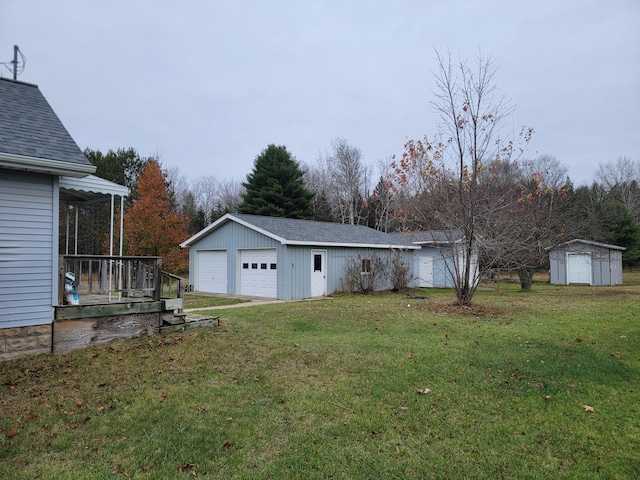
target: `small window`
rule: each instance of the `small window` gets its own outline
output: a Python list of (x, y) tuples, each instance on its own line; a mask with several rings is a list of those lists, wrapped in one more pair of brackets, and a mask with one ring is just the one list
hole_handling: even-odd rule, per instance
[(242, 267), (243, 269), (247, 269), (249, 268), (249, 264), (247, 263), (243, 263)]
[(322, 270), (322, 255), (320, 254), (314, 254), (314, 272), (321, 272)]
[(267, 263), (261, 263), (261, 267), (259, 267), (263, 270), (266, 270), (267, 268)]
[(251, 266), (252, 269), (256, 269), (258, 268), (258, 264), (256, 263), (252, 263)]
[(369, 259), (362, 259), (362, 270), (361, 268), (362, 273), (371, 273), (371, 260)]
[(272, 270), (276, 270), (276, 263), (271, 263), (270, 265), (270, 269)]

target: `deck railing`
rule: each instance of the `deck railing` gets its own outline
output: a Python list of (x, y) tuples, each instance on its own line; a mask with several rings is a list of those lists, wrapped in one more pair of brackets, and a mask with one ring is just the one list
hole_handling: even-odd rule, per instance
[(105, 295), (105, 301), (120, 301), (124, 298), (143, 297), (153, 300), (159, 300), (163, 297), (162, 262), (161, 257), (115, 256), (61, 255), (59, 263), (59, 306), (65, 303), (65, 295), (69, 296), (72, 291), (65, 287), (65, 279), (73, 277), (73, 283), (74, 291), (81, 295)]

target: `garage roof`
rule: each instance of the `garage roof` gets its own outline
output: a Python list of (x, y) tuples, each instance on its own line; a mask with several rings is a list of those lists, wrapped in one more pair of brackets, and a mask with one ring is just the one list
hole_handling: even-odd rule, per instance
[(409, 237), (405, 240), (392, 235), (364, 226), (275, 217), (241, 214), (234, 214), (225, 215), (181, 244), (182, 247), (187, 247), (229, 222), (235, 222), (265, 235), (287, 245), (328, 246), (342, 246), (353, 247), (419, 249), (420, 247), (411, 243)]

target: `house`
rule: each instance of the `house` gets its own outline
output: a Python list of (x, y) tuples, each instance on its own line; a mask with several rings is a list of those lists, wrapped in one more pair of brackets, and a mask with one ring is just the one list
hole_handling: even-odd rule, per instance
[(50, 351), (52, 323), (54, 316), (54, 307), (58, 302), (58, 253), (59, 185), (60, 177), (84, 177), (94, 172), (95, 168), (85, 157), (37, 87), (31, 84), (0, 78), (0, 358), (10, 357), (15, 352), (29, 350), (33, 352)]
[(549, 249), (550, 271), (550, 283), (558, 285), (568, 284), (607, 285), (615, 285), (622, 284), (622, 253), (626, 248), (587, 240), (576, 239), (559, 244)]
[[(67, 230), (64, 245), (60, 244), (59, 219), (70, 212), (60, 212), (60, 201), (78, 203), (111, 200), (111, 251), (113, 247), (114, 196), (120, 196), (121, 209), (129, 189), (94, 176), (95, 168), (85, 157), (37, 87), (31, 84), (0, 78), (0, 360), (41, 353), (62, 352), (116, 339), (156, 333), (186, 320), (182, 312), (182, 280), (161, 270), (161, 257), (129, 257), (117, 256), (81, 256), (70, 242), (71, 231)], [(74, 295), (80, 294), (81, 304), (64, 304), (67, 273), (75, 276)], [(176, 298), (160, 297), (167, 290), (176, 293)], [(72, 247), (75, 254), (68, 255)]]
[[(372, 258), (377, 257), (390, 264), (393, 257), (399, 255), (412, 274), (413, 251), (421, 248), (398, 237), (363, 226), (242, 214), (227, 214), (181, 244), (189, 248), (190, 266), (190, 283), (195, 291), (275, 298), (285, 300), (318, 297), (349, 289), (349, 280), (346, 270), (349, 262), (360, 262), (362, 275), (368, 275)], [(380, 289), (391, 288), (389, 284), (381, 284)]]
[[(422, 248), (413, 252), (413, 267), (414, 277), (411, 286), (417, 287), (440, 288), (453, 288), (457, 271), (461, 277), (464, 264), (464, 258), (460, 250), (464, 237), (461, 231), (430, 231), (425, 231), (394, 233), (394, 235)], [(477, 283), (479, 276), (477, 254), (473, 258), (471, 276)]]

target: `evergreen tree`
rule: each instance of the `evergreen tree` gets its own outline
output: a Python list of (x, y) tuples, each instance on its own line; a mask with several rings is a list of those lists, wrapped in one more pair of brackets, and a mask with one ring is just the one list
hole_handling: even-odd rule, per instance
[(303, 180), (303, 173), (299, 165), (285, 147), (271, 144), (255, 159), (253, 170), (243, 184), (245, 191), (242, 196), (243, 201), (238, 207), (238, 212), (243, 213), (270, 216), (306, 219), (313, 217), (312, 199), (314, 194), (307, 189)]

